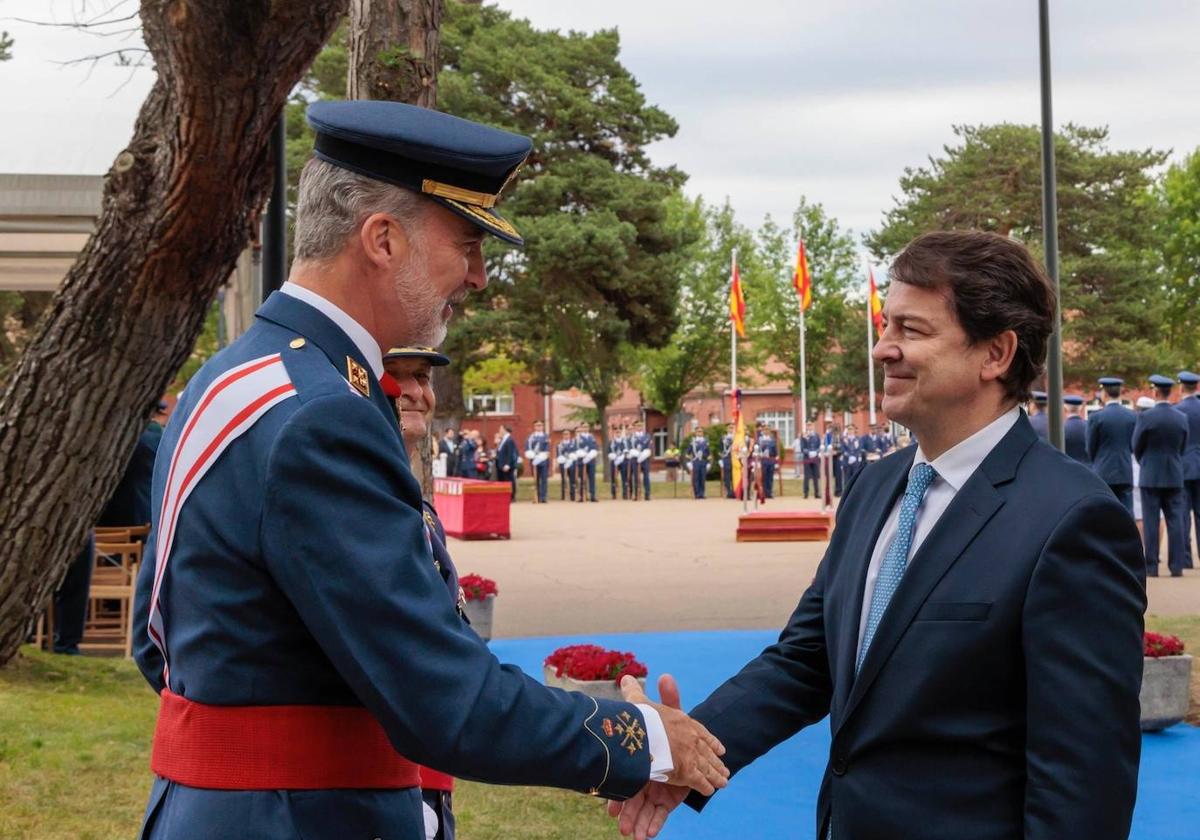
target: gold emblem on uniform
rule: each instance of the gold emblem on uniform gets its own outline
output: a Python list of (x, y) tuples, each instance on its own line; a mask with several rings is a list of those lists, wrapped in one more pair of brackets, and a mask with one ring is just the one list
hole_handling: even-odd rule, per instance
[(370, 394), (369, 378), (366, 369), (351, 357), (347, 356), (348, 381), (352, 387), (364, 396), (369, 398)]
[(646, 732), (638, 720), (627, 711), (622, 711), (618, 716), (618, 722), (613, 728), (617, 734), (622, 735), (621, 747), (625, 748), (631, 756), (645, 747)]
[(306, 343), (306, 339), (302, 337), (294, 338), (289, 344), (290, 349), (300, 349), (304, 347)]

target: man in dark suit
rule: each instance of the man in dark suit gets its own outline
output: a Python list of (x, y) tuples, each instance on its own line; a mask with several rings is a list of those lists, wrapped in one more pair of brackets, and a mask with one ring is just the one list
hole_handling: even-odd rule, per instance
[(1185, 559), (1184, 531), (1185, 523), (1183, 455), (1189, 442), (1188, 418), (1168, 402), (1175, 380), (1155, 373), (1149, 378), (1157, 393), (1156, 405), (1139, 416), (1133, 439), (1133, 452), (1140, 465), (1139, 487), (1142, 502), (1145, 543), (1146, 574), (1150, 576), (1158, 576), (1160, 548), (1159, 518), (1161, 513), (1166, 525), (1168, 548), (1168, 564), (1172, 577), (1181, 577)]
[(1067, 455), (1077, 461), (1084, 464), (1090, 463), (1087, 453), (1086, 444), (1086, 422), (1082, 416), (1084, 401), (1082, 396), (1075, 394), (1064, 395), (1064, 403), (1066, 414), (1064, 422), (1064, 450)]
[(1036, 434), (1043, 440), (1049, 440), (1047, 407), (1048, 403), (1048, 395), (1042, 391), (1031, 391), (1032, 397), (1030, 405), (1029, 421)]
[(1192, 372), (1184, 371), (1178, 374), (1182, 395), (1175, 407), (1188, 418), (1189, 437), (1183, 460), (1185, 497), (1184, 502), (1184, 535), (1185, 557), (1184, 568), (1192, 568), (1194, 564), (1192, 553), (1192, 523), (1194, 518), (1198, 537), (1200, 537), (1200, 397), (1197, 393), (1197, 387), (1200, 382), (1200, 376)]
[(515, 441), (512, 436), (511, 426), (501, 425), (502, 439), (497, 450), (497, 480), (511, 483), (511, 500), (516, 501), (517, 483), (517, 476), (519, 461), (519, 451)]
[(1094, 472), (1103, 480), (1132, 515), (1134, 509), (1133, 498), (1132, 442), (1137, 419), (1135, 412), (1119, 403), (1124, 380), (1116, 377), (1103, 377), (1098, 381), (1104, 389), (1107, 399), (1104, 408), (1092, 414), (1087, 420), (1086, 445), (1088, 456)]
[[(884, 369), (883, 410), (921, 442), (865, 470), (847, 487), (828, 552), (779, 639), (693, 712), (726, 747), (725, 762), (734, 773), (804, 727), (829, 716), (833, 740), (811, 836), (826, 840), (1067, 840), (1125, 840), (1136, 795), (1140, 744), (1139, 707), (1145, 598), (1142, 557), (1134, 522), (1104, 484), (1088, 470), (1040, 441), (1019, 407), (1044, 365), (1055, 300), (1042, 268), (1021, 244), (998, 235), (958, 231), (926, 234), (909, 244), (892, 266), (883, 333), (872, 353)], [(621, 828), (646, 837), (688, 793), (666, 785), (649, 785), (621, 811)], [(707, 800), (694, 796), (688, 803), (699, 810)], [(627, 679), (626, 696), (639, 696)]]

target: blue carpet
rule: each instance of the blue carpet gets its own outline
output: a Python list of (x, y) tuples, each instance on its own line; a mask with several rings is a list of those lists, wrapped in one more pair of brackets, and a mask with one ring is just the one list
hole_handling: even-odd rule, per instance
[[(660, 837), (670, 840), (723, 840), (744, 835), (759, 838), (812, 838), (815, 833), (815, 802), (829, 750), (829, 729), (824, 722), (801, 732), (741, 772), (726, 790), (717, 795), (701, 816), (684, 807), (677, 810)], [(777, 637), (775, 631), (707, 631), (701, 632), (627, 634), (494, 640), (490, 647), (503, 662), (513, 663), (540, 680), (543, 658), (560, 645), (587, 642), (634, 652), (649, 668), (648, 692), (655, 698), (654, 682), (659, 674), (669, 672), (678, 679), (685, 709), (698, 702)], [(1200, 778), (1200, 729), (1181, 724), (1161, 733), (1144, 735), (1138, 800), (1131, 840), (1195, 840), (1200, 830), (1200, 789), (1194, 782)]]

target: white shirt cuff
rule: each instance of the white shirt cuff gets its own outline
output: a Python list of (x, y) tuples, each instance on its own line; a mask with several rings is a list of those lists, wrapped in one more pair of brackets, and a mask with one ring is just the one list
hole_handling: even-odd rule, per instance
[(660, 716), (656, 709), (647, 704), (635, 704), (643, 715), (647, 732), (648, 744), (651, 757), (650, 780), (658, 782), (666, 782), (668, 774), (674, 770), (673, 759), (668, 738)]

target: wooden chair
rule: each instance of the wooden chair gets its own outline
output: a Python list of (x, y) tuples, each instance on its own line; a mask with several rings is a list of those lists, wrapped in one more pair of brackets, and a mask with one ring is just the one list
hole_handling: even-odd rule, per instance
[(133, 602), (138, 568), (142, 557), (142, 543), (133, 541), (116, 543), (102, 542), (96, 542), (96, 559), (89, 594), (89, 606), (80, 649), (96, 651), (121, 651), (126, 658), (131, 656), (133, 628)]

